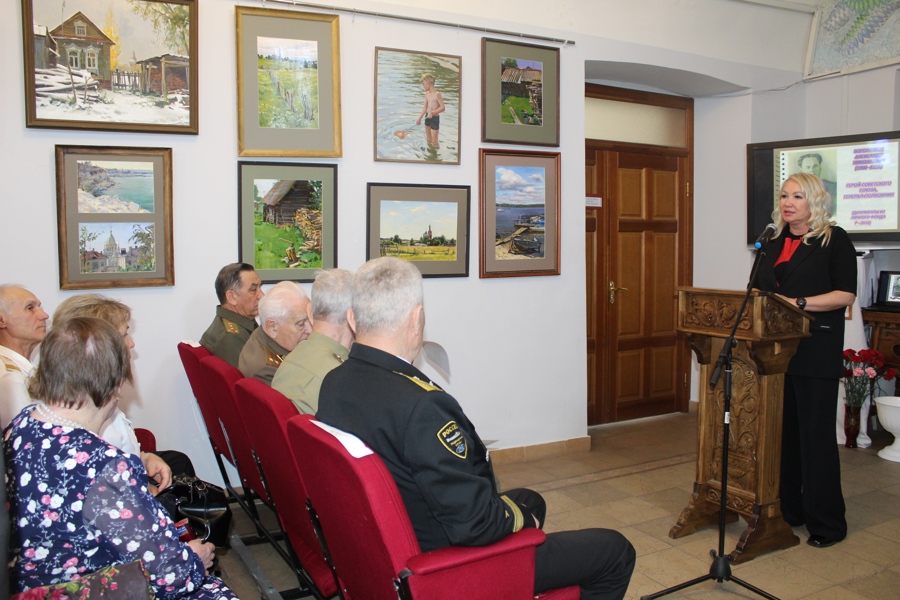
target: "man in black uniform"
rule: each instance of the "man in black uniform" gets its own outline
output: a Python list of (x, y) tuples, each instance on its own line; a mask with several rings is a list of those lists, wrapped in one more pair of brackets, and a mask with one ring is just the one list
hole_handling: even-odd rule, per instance
[[(397, 484), (423, 552), (452, 545), (475, 546), (491, 544), (522, 528), (542, 525), (545, 507), (541, 495), (529, 490), (513, 490), (502, 495), (496, 489), (493, 471), (483, 442), (455, 399), (442, 390), (411, 364), (421, 349), (425, 321), (421, 273), (412, 263), (386, 256), (366, 263), (354, 276), (352, 307), (347, 317), (357, 337), (346, 362), (326, 375), (320, 393), (317, 419), (358, 436), (381, 456)], [(634, 567), (635, 551), (620, 533), (602, 528), (548, 534), (545, 542), (536, 549), (535, 592), (580, 584), (582, 599), (623, 599)]]
[(239, 368), (239, 357), (244, 345), (257, 325), (255, 319), (259, 312), (259, 301), (264, 295), (261, 286), (261, 279), (250, 264), (242, 263), (232, 263), (222, 268), (216, 278), (215, 289), (220, 304), (216, 310), (216, 317), (198, 342), (205, 347), (214, 355), (221, 358), (236, 368)]

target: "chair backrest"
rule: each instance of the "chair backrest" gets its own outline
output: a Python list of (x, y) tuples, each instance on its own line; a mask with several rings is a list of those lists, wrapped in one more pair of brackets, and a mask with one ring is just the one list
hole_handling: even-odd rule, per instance
[(355, 459), (332, 434), (320, 428), (310, 415), (298, 415), (289, 420), (287, 426), (288, 438), (312, 504), (317, 514), (336, 570), (351, 597), (369, 600), (398, 600), (393, 580), (405, 569), (410, 558), (421, 553), (420, 548), (401, 497), (393, 478), (381, 459), (374, 453)]
[(206, 374), (201, 367), (201, 359), (212, 356), (210, 351), (202, 346), (184, 342), (179, 342), (178, 351), (190, 384), (208, 432), (209, 437), (215, 452), (233, 463), (219, 419), (215, 400), (211, 395), (206, 379)]
[(301, 564), (323, 596), (331, 596), (337, 592), (335, 581), (326, 562), (306, 507), (307, 491), (303, 482), (287, 437), (287, 421), (298, 414), (298, 410), (288, 398), (261, 381), (251, 378), (239, 380), (235, 387), (236, 400), (249, 436), (250, 442), (260, 461), (266, 485), (282, 525)]
[(250, 487), (266, 504), (271, 504), (263, 485), (252, 453), (248, 434), (235, 400), (235, 384), (244, 376), (239, 370), (217, 356), (209, 356), (200, 361), (202, 371), (208, 374), (206, 378), (209, 391), (216, 404), (218, 415), (224, 427), (224, 431), (243, 485)]

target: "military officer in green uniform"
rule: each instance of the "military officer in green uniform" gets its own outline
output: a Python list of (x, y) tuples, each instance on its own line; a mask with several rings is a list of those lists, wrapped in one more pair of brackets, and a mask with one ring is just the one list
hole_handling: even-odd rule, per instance
[(273, 377), (284, 359), (299, 343), (310, 335), (311, 327), (309, 320), (309, 299), (299, 284), (289, 281), (282, 281), (274, 286), (259, 303), (259, 310), (261, 326), (254, 331), (240, 353), (238, 365), (245, 377), (253, 377), (271, 386)]
[(216, 317), (201, 338), (200, 343), (212, 353), (237, 368), (241, 351), (257, 326), (255, 319), (259, 311), (259, 303), (264, 294), (261, 288), (261, 280), (251, 265), (244, 263), (233, 263), (221, 268), (215, 282), (216, 293), (220, 304), (216, 310)]
[(320, 386), (325, 375), (346, 360), (354, 337), (347, 320), (347, 312), (351, 305), (352, 291), (352, 273), (341, 268), (319, 271), (312, 286), (310, 307), (313, 332), (287, 356), (272, 380), (272, 387), (291, 399), (302, 414), (315, 414), (317, 410)]

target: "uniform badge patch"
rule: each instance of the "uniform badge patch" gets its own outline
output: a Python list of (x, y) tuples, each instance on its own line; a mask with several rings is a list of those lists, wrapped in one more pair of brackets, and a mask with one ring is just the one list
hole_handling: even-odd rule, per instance
[(227, 319), (226, 320), (223, 316), (222, 320), (225, 331), (230, 334), (239, 334), (240, 330), (239, 326), (234, 322)]
[(446, 449), (459, 458), (464, 459), (467, 457), (468, 443), (463, 433), (455, 421), (451, 421), (438, 431), (437, 436)]

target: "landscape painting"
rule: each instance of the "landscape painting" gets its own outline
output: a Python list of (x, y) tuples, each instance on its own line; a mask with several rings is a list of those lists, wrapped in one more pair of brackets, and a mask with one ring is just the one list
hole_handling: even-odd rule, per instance
[(482, 141), (487, 142), (549, 146), (559, 146), (559, 113), (560, 91), (559, 80), (560, 64), (559, 49), (510, 41), (482, 38)]
[(263, 281), (267, 283), (285, 280), (312, 282), (318, 269), (329, 269), (337, 266), (336, 217), (337, 165), (252, 162), (239, 162), (239, 260), (253, 265)]
[(26, 122), (29, 127), (96, 129), (166, 133), (198, 133), (197, 94), (197, 19), (196, 0), (23, 0), (26, 72), (34, 74), (26, 86)]
[(494, 168), (495, 194), (495, 237), (494, 254), (499, 261), (518, 258), (537, 259), (544, 257), (545, 211), (546, 193), (545, 182), (546, 176), (544, 167), (530, 166), (501, 165)]
[(319, 180), (277, 180), (260, 178), (253, 180), (254, 194), (254, 268), (259, 269), (317, 269), (322, 267), (322, 192), (323, 182)]
[(505, 151), (481, 149), (481, 208), (480, 231), (481, 260), (479, 276), (483, 278), (549, 275), (558, 275), (560, 271), (560, 153), (525, 151)]
[(460, 164), (459, 142), (460, 134), (461, 57), (448, 55), (381, 48), (376, 48), (375, 149), (375, 160), (380, 161)]
[(78, 225), (79, 237), (80, 267), (81, 273), (101, 273), (156, 272), (155, 248), (156, 240), (154, 223), (131, 222), (127, 223), (97, 223), (83, 222)]
[(77, 162), (78, 213), (146, 213), (155, 211), (154, 181), (154, 166), (152, 162), (108, 161), (98, 161), (85, 160)]
[(339, 16), (334, 14), (320, 14), (289, 10), (236, 6), (238, 152), (239, 156), (261, 156), (282, 157), (297, 156), (320, 157), (340, 157), (342, 153)]
[(318, 56), (318, 46), (316, 40), (298, 40), (258, 36), (257, 41), (259, 105), (259, 126), (266, 128), (299, 129), (319, 129)]
[(468, 243), (470, 188), (466, 186), (368, 183), (368, 217), (367, 260), (383, 256), (392, 256), (414, 263), (425, 277), (468, 276)]
[(158, 148), (56, 145), (57, 208), (61, 289), (91, 289), (174, 285), (174, 256), (172, 242), (172, 148)]
[(393, 256), (406, 260), (428, 260), (455, 261), (457, 256), (456, 249), (456, 233), (458, 226), (458, 207), (456, 203), (420, 201), (382, 200), (380, 204), (380, 256)]
[(542, 110), (543, 102), (542, 85), (543, 67), (541, 62), (519, 59), (511, 57), (502, 57), (500, 67), (501, 103), (501, 122), (519, 125), (527, 125), (538, 126), (542, 125)]

